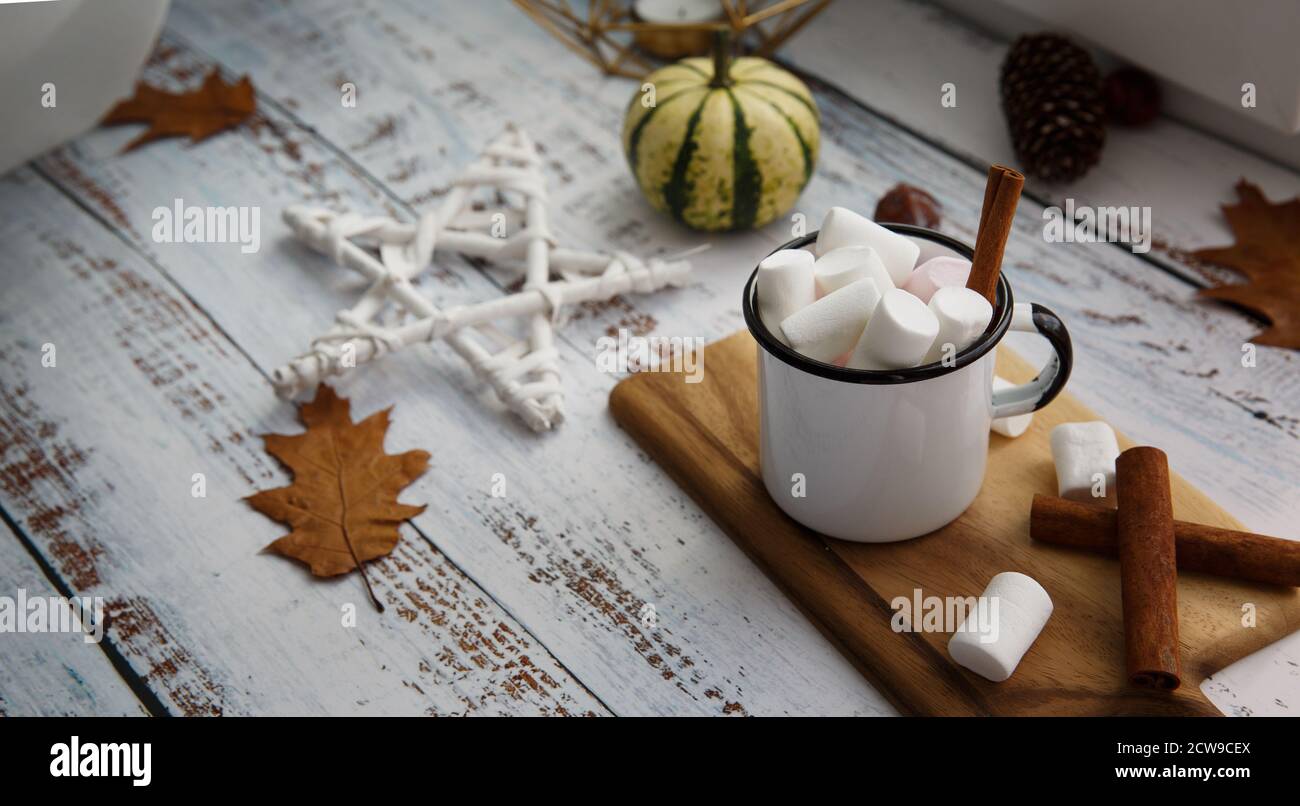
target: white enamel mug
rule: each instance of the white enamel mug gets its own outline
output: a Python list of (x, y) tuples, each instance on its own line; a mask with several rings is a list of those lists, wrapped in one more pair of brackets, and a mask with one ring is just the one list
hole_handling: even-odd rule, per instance
[[(1036, 304), (1015, 304), (1006, 276), (999, 279), (992, 323), (974, 344), (957, 354), (951, 366), (934, 363), (897, 371), (875, 371), (844, 368), (803, 357), (777, 339), (757, 315), (755, 271), (745, 288), (741, 309), (758, 346), (761, 469), (765, 487), (778, 506), (797, 522), (829, 536), (859, 542), (893, 542), (925, 535), (955, 520), (976, 498), (984, 477), (991, 419), (1034, 411), (1048, 404), (1064, 387), (1072, 366), (1072, 346), (1065, 326), (1053, 312)], [(1008, 331), (1037, 332), (1049, 341), (1055, 354), (1033, 382), (993, 392), (994, 348)], [(887, 228), (920, 242), (921, 261), (943, 254), (971, 259), (974, 250), (955, 239), (921, 227), (885, 223)], [(816, 238), (816, 233), (786, 243), (780, 249), (809, 248)]]

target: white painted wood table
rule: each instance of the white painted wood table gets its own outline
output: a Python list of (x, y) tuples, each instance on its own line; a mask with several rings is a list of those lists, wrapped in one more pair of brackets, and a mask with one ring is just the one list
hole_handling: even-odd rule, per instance
[[(231, 77), (249, 73), (258, 89), (258, 120), (196, 146), (169, 140), (121, 155), (132, 128), (95, 131), (0, 179), (0, 357), (0, 502), (8, 529), (0, 543), (0, 590), (105, 596), (112, 620), (101, 646), (67, 636), (0, 635), (0, 712), (11, 714), (890, 714), (892, 709), (740, 551), (610, 420), (605, 397), (618, 378), (595, 369), (595, 340), (610, 328), (717, 339), (740, 328), (739, 288), (757, 258), (786, 237), (788, 221), (751, 234), (712, 236), (689, 289), (583, 307), (558, 336), (570, 415), (558, 432), (535, 437), (510, 416), (483, 407), (468, 371), (444, 345), (414, 348), (365, 368), (337, 384), (361, 415), (395, 403), (389, 450), (430, 449), (433, 466), (402, 498), (429, 504), (392, 556), (370, 566), (387, 613), (370, 611), (356, 575), (323, 582), (260, 549), (283, 531), (239, 500), (286, 479), (255, 435), (296, 430), (293, 407), (275, 398), (267, 373), (298, 351), (356, 294), (359, 280), (290, 240), (278, 212), (299, 201), (412, 218), (435, 205), (456, 173), (510, 120), (544, 144), (557, 234), (564, 243), (649, 254), (674, 253), (705, 241), (651, 212), (632, 183), (618, 147), (621, 112), (635, 85), (600, 77), (508, 4), (365, 0), (177, 2), (146, 73), (150, 82), (190, 87), (214, 64)], [(1261, 347), (1257, 368), (1240, 366), (1241, 346), (1260, 325), (1241, 313), (1194, 299), (1201, 277), (1168, 249), (1143, 260), (1116, 246), (1047, 246), (1041, 236), (1041, 207), (1072, 194), (1082, 203), (1152, 204), (1157, 237), (1183, 250), (1230, 240), (1216, 209), (1243, 175), (1278, 199), (1300, 193), (1300, 176), (1168, 119), (1147, 130), (1114, 134), (1101, 167), (1074, 188), (1029, 187), (1005, 268), (1024, 297), (1048, 304), (1069, 322), (1079, 354), (1071, 391), (1135, 439), (1165, 447), (1175, 467), (1256, 531), (1300, 537), (1300, 354)], [(815, 223), (833, 203), (870, 211), (881, 192), (901, 179), (928, 189), (945, 203), (944, 230), (971, 242), (988, 161), (1011, 159), (996, 111), (995, 71), (1005, 45), (924, 4), (837, 2), (781, 54), (786, 63), (808, 74), (823, 115), (823, 156), (796, 210)], [(1293, 713), (1300, 705), (1300, 638), (1294, 635), (1211, 679), (1207, 693), (1226, 713)], [(260, 205), (263, 248), (247, 256), (235, 245), (159, 245), (150, 238), (152, 208), (179, 200), (196, 205)], [(509, 276), (450, 257), (420, 287), (442, 306), (504, 294)], [(938, 107), (941, 82), (958, 83), (958, 109)], [(341, 603), (357, 602), (358, 626), (341, 626)], [(357, 85), (357, 108), (340, 106), (341, 83)], [(207, 497), (190, 496), (192, 474), (206, 475)], [(507, 497), (489, 495), (494, 473), (507, 477)], [(57, 367), (40, 365), (45, 343), (57, 345)]]

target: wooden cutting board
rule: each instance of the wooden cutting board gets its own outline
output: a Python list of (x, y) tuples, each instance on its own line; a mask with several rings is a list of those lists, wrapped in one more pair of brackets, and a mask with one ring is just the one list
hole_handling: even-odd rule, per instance
[[(1126, 682), (1118, 563), (1112, 559), (1033, 542), (1027, 532), (1032, 494), (1056, 492), (1048, 434), (1060, 422), (1095, 420), (1097, 416), (1066, 393), (1036, 415), (1029, 431), (1017, 440), (991, 435), (988, 471), (979, 497), (957, 521), (925, 537), (893, 544), (857, 544), (828, 538), (796, 524), (769, 499), (759, 475), (755, 342), (744, 331), (705, 348), (703, 382), (688, 385), (678, 373), (641, 373), (618, 383), (609, 400), (614, 417), (734, 539), (902, 712), (928, 715), (1167, 714), (1219, 714), (1199, 690), (1204, 678), (1300, 627), (1300, 590), (1238, 582), (1191, 572), (1180, 575), (1178, 588), (1183, 685), (1174, 693), (1145, 692)], [(1037, 578), (1054, 600), (1054, 614), (1009, 681), (994, 684), (955, 664), (945, 650), (951, 633), (894, 633), (890, 601), (920, 588), (926, 596), (978, 596), (993, 575), (1016, 570)], [(1172, 481), (1175, 518), (1241, 529), (1238, 522), (1176, 474)], [(1035, 371), (1012, 352), (999, 351), (998, 374), (1020, 383)], [(1243, 605), (1254, 604), (1256, 627), (1243, 627)], [(1133, 444), (1120, 434), (1121, 448)]]

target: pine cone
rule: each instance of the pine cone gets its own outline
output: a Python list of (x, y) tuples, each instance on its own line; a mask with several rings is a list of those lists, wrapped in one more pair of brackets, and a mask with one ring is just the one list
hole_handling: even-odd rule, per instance
[(1151, 74), (1134, 67), (1125, 67), (1112, 72), (1103, 82), (1104, 103), (1109, 120), (1125, 126), (1145, 126), (1159, 116), (1162, 96), (1160, 86)]
[(1100, 73), (1088, 53), (1062, 36), (1051, 34), (1023, 35), (1011, 47), (1001, 69), (1001, 99), (1017, 157), (1025, 170), (1046, 181), (1063, 182), (1079, 178), (1098, 162), (1105, 140), (1105, 117)]

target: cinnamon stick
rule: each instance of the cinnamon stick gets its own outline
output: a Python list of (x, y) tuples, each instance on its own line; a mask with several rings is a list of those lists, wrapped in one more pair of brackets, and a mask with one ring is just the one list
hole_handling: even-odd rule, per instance
[(1178, 641), (1176, 548), (1166, 454), (1154, 447), (1135, 447), (1121, 453), (1116, 462), (1117, 514), (1117, 545), (1120, 568), (1127, 665), (1130, 682), (1137, 686), (1173, 690), (1180, 686), (1180, 665)]
[(996, 289), (1006, 243), (1011, 230), (1015, 212), (1024, 182), (1024, 176), (1018, 172), (1001, 165), (992, 165), (989, 169), (972, 264), (966, 287), (981, 293), (992, 304), (996, 305)]
[[(1176, 563), (1179, 570), (1200, 572), (1254, 582), (1295, 587), (1300, 585), (1300, 542), (1218, 527), (1174, 520)], [(1030, 537), (1042, 542), (1099, 552), (1113, 556), (1117, 554), (1117, 510), (1102, 504), (1076, 501), (1036, 493), (1031, 508)]]
[(980, 220), (977, 229), (977, 241), (980, 232), (984, 230), (986, 221), (994, 205), (994, 200), (1004, 174), (1000, 165), (990, 165), (986, 182), (986, 186), (981, 208)]

